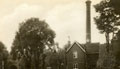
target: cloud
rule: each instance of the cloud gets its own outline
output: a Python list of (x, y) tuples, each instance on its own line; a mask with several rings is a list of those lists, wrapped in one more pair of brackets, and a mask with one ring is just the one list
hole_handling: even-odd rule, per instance
[(85, 39), (85, 34), (84, 36), (85, 32), (85, 7), (84, 5), (86, 4), (82, 3), (81, 2), (81, 6), (80, 8), (80, 4), (75, 2), (71, 2), (73, 3), (62, 5), (60, 4), (55, 7), (50, 11), (49, 12), (47, 15), (46, 20), (52, 27), (56, 32), (57, 34), (56, 41), (58, 41), (62, 44), (59, 45), (63, 46), (63, 44), (67, 43), (68, 39), (68, 36), (70, 36), (72, 41), (77, 40), (81, 41), (82, 43), (86, 41), (84, 40), (85, 41), (79, 39)]
[(19, 6), (12, 12), (12, 13), (8, 15), (3, 17), (0, 21), (0, 34), (1, 32), (0, 40), (3, 41), (3, 44), (4, 42), (7, 47), (9, 51), (11, 46), (11, 45), (15, 36), (15, 32), (18, 30), (19, 24), (20, 23), (25, 20), (32, 17), (38, 17), (43, 18), (44, 14), (42, 13), (44, 13), (44, 9), (40, 6), (33, 5), (23, 4)]
[[(83, 2), (80, 3), (74, 2), (71, 3), (63, 5), (60, 4), (55, 7), (50, 11), (49, 12), (47, 15), (46, 19), (49, 24), (50, 22), (50, 24), (54, 30), (55, 30), (57, 34), (56, 41), (57, 41), (61, 44), (59, 45), (62, 46), (66, 43), (67, 43), (68, 39), (68, 36), (70, 36), (72, 42), (77, 41), (81, 43), (85, 43), (86, 41), (86, 4)], [(92, 41), (95, 42), (102, 42), (102, 43), (104, 42), (103, 35), (100, 35), (98, 29), (97, 31), (96, 26), (93, 20), (93, 18), (91, 23), (92, 25)], [(92, 19), (95, 15), (96, 17), (94, 10), (92, 6)]]
[[(38, 17), (42, 20), (46, 20), (46, 21), (50, 26), (56, 32), (56, 36), (55, 41), (58, 42), (61, 47), (63, 47), (64, 44), (67, 43), (68, 39), (68, 36), (70, 36), (72, 42), (76, 40), (77, 41), (81, 43), (85, 43), (86, 35), (85, 31), (86, 19), (86, 7), (85, 2), (78, 2), (74, 1), (69, 3), (63, 4), (59, 3), (59, 4), (54, 5), (54, 7), (50, 7), (50, 5), (47, 6), (47, 7), (43, 5), (35, 5), (25, 4), (25, 3), (18, 6), (16, 8), (12, 13), (3, 17), (0, 21), (0, 33), (1, 33), (0, 37), (0, 41), (4, 41), (2, 42), (6, 45), (8, 50), (10, 51), (10, 48), (12, 44), (13, 40), (15, 36), (15, 32), (18, 30), (19, 24), (20, 23), (25, 20), (32, 17)], [(96, 42), (97, 40), (97, 42), (102, 40), (103, 42), (103, 39), (99, 38), (98, 29), (97, 31), (95, 25), (93, 25), (93, 19), (92, 21), (92, 40)], [(93, 12), (92, 16), (94, 14)]]

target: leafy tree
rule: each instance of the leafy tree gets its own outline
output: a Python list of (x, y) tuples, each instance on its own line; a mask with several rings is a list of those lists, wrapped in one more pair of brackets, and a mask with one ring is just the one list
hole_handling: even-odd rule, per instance
[(113, 7), (115, 11), (115, 13), (120, 15), (120, 7), (119, 9), (120, 4), (120, 0), (109, 0), (109, 6)]
[(0, 43), (0, 52), (2, 52), (6, 49), (3, 43), (1, 41)]
[[(120, 17), (118, 13), (117, 15), (115, 8), (112, 6), (110, 6), (110, 2), (107, 0), (102, 0), (102, 1), (94, 6), (97, 13), (99, 13), (99, 15), (94, 18), (96, 24), (98, 29), (100, 30), (100, 32), (105, 34), (106, 40), (106, 48), (105, 55), (102, 57), (98, 59), (103, 59), (101, 61), (102, 63), (98, 65), (101, 65), (100, 68), (105, 69), (113, 69), (115, 65), (115, 59), (113, 54), (112, 53), (112, 48), (113, 44), (111, 44), (111, 40), (110, 37), (112, 37), (112, 40), (115, 35), (115, 32), (118, 31), (119, 28), (118, 27), (120, 24), (119, 25), (120, 21), (120, 19), (119, 21)], [(109, 35), (113, 34), (112, 35), (112, 36)]]
[(65, 63), (66, 65), (65, 58), (65, 50), (59, 47), (58, 43), (55, 43), (54, 47), (50, 49), (47, 49), (45, 55), (46, 53), (46, 57), (45, 61), (46, 67), (52, 67), (52, 69), (65, 69)]
[(118, 66), (120, 66), (120, 30), (119, 30), (116, 35), (116, 36), (113, 40), (113, 44), (116, 46), (113, 48), (115, 57), (116, 59), (116, 69), (118, 68), (119, 69)]
[(66, 50), (65, 49), (61, 49), (58, 51), (59, 59), (59, 69), (65, 69), (67, 61), (66, 63), (67, 60), (66, 59)]
[(17, 31), (13, 44), (11, 52), (11, 56), (12, 55), (14, 59), (21, 59), (21, 57), (24, 61), (22, 62), (25, 62), (25, 67), (30, 67), (28, 68), (36, 69), (40, 68), (43, 60), (42, 61), (43, 55), (42, 57), (43, 53), (43, 52), (46, 46), (51, 47), (54, 43), (55, 33), (49, 26), (45, 21), (41, 21), (37, 18), (31, 18), (25, 21), (20, 24), (19, 31)]
[[(5, 46), (1, 41), (0, 43), (0, 63), (4, 62), (2, 63), (4, 63), (4, 68), (7, 69), (7, 68), (8, 64), (7, 66), (8, 60), (7, 62), (9, 54)], [(2, 67), (1, 63), (0, 66), (1, 67)]]
[(115, 33), (118, 29), (118, 26), (120, 21), (119, 20), (120, 16), (119, 15), (115, 13), (115, 9), (108, 4), (110, 3), (106, 1), (108, 0), (104, 0), (102, 1), (98, 4), (97, 4), (94, 6), (97, 13), (99, 13), (99, 15), (94, 18), (96, 24), (98, 29), (100, 30), (100, 32), (105, 34), (107, 46), (106, 45), (107, 52), (109, 52), (109, 48), (111, 40), (110, 39), (110, 34), (112, 33), (113, 34), (112, 38), (113, 38)]
[(45, 53), (46, 54), (45, 63), (45, 67), (51, 67), (53, 69), (58, 69), (58, 65), (60, 65), (58, 63), (59, 59), (58, 55), (59, 57), (58, 52), (54, 51), (56, 50), (47, 49)]
[(65, 44), (63, 49), (66, 51), (67, 51), (67, 50), (71, 45), (70, 36), (69, 39), (67, 43)]

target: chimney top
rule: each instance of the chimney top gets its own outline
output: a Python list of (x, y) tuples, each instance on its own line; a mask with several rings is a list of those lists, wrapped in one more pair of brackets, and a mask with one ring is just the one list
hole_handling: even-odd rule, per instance
[(91, 3), (91, 0), (87, 0), (86, 3)]

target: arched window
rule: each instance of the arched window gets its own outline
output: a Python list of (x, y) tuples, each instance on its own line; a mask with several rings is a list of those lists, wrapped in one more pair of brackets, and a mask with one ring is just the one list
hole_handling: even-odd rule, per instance
[(76, 64), (73, 64), (73, 69), (78, 69), (78, 63), (74, 63)]

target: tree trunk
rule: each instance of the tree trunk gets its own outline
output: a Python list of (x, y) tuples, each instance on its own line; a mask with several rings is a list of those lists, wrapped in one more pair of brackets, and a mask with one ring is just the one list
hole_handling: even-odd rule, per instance
[(109, 53), (110, 41), (109, 33), (105, 33), (106, 41), (106, 49), (107, 53)]
[(114, 56), (110, 48), (111, 44), (110, 43), (110, 34), (109, 33), (105, 33), (106, 41), (106, 52), (105, 56), (103, 60), (103, 68), (101, 69), (113, 69), (114, 67), (115, 61)]

